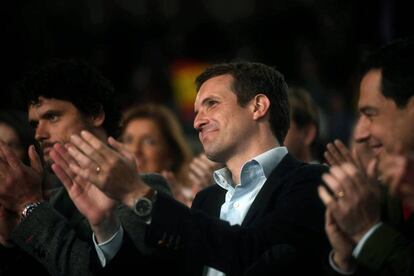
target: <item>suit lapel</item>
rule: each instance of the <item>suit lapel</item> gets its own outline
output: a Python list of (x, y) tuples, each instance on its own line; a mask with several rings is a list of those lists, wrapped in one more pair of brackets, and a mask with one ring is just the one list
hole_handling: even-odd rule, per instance
[(281, 185), (287, 181), (286, 178), (291, 172), (294, 168), (298, 167), (302, 163), (297, 160), (293, 158), (290, 154), (286, 154), (286, 155), (271, 173), (250, 207), (243, 221), (242, 225), (248, 225), (257, 217), (258, 213), (264, 211), (268, 205), (269, 200), (273, 197)]

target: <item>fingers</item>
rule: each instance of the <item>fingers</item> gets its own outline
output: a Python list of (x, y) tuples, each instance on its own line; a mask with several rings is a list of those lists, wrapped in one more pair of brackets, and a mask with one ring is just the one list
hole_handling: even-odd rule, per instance
[(209, 170), (204, 168), (195, 162), (191, 162), (189, 166), (190, 173), (194, 174), (196, 178), (197, 177), (204, 177), (205, 173), (205, 170)]
[(360, 175), (357, 168), (349, 163), (346, 163), (340, 166), (335, 166), (331, 167), (330, 172), (323, 175), (322, 178), (326, 184), (329, 189), (331, 189), (335, 197), (340, 198), (344, 196), (349, 196), (357, 193), (363, 189), (363, 185), (366, 185), (366, 182)]
[(88, 166), (93, 165), (95, 164), (91, 164), (90, 160), (94, 161), (94, 163), (101, 164), (104, 162), (104, 158), (101, 154), (101, 148), (98, 149), (100, 150), (96, 150), (96, 148), (92, 146), (92, 141), (89, 141), (77, 135), (72, 135), (70, 139), (71, 143), (77, 148), (73, 147), (72, 149), (72, 153), (69, 149), (69, 153), (72, 155), (73, 152), (78, 158), (79, 156), (79, 160), (73, 156), (79, 163), (79, 164), (83, 166)]
[(339, 165), (339, 164), (336, 160), (331, 154), (330, 152), (326, 151), (325, 150), (324, 155), (325, 159), (330, 166)]
[(389, 186), (389, 191), (392, 195), (398, 194), (401, 185), (407, 172), (407, 165), (408, 161), (406, 157), (401, 155), (389, 154), (385, 154), (379, 161), (378, 169), (381, 174), (381, 181)]
[(109, 137), (108, 140), (109, 145), (110, 145), (118, 152), (123, 156), (126, 158), (127, 158), (132, 161), (137, 162), (136, 158), (135, 158), (134, 154), (133, 154), (125, 148), (125, 145), (119, 142), (112, 137)]
[(21, 160), (16, 156), (16, 155), (4, 142), (0, 141), (0, 145), (2, 150), (4, 161), (7, 162), (10, 167), (15, 168), (19, 168), (22, 164)]
[(339, 165), (345, 162), (350, 162), (355, 163), (350, 151), (349, 150), (340, 140), (336, 140), (332, 143), (327, 144), (327, 151), (325, 151), (324, 155), (327, 161), (331, 166), (335, 165)]
[[(114, 151), (109, 148), (105, 143), (89, 132), (85, 130), (81, 131), (81, 137), (83, 138), (84, 142), (89, 144), (94, 150), (107, 160), (111, 160)], [(99, 163), (101, 161), (97, 160), (95, 160)]]
[(370, 161), (369, 162), (367, 168), (367, 174), (369, 178), (373, 179), (377, 179), (378, 177), (378, 159), (376, 158), (374, 158)]
[(339, 228), (335, 220), (331, 209), (330, 208), (326, 208), (325, 217), (325, 228), (328, 233), (334, 230), (335, 231), (339, 230)]
[(29, 157), (31, 166), (37, 173), (42, 174), (43, 172), (43, 167), (39, 156), (35, 149), (34, 145), (30, 145), (28, 152)]
[(344, 163), (341, 167), (347, 176), (347, 179), (349, 179), (350, 185), (349, 187), (356, 190), (362, 190), (364, 186), (368, 184), (368, 180), (362, 175), (364, 175), (362, 171), (353, 164), (349, 163)]
[(334, 198), (323, 185), (319, 185), (321, 186), (318, 186), (318, 192), (319, 196), (325, 205), (326, 206), (327, 206), (333, 203), (335, 200)]
[(58, 165), (60, 169), (62, 169), (69, 178), (73, 180), (75, 176), (74, 172), (70, 169), (69, 164), (72, 163), (70, 162), (75, 163), (75, 159), (74, 161), (70, 156), (65, 147), (58, 143), (53, 146), (53, 148), (50, 153), (50, 156), (54, 162)]
[(355, 147), (352, 149), (352, 153), (351, 153), (356, 166), (361, 170), (362, 170), (363, 174), (367, 174), (365, 165), (364, 164), (362, 160), (361, 156), (358, 152), (357, 147)]
[(7, 170), (8, 165), (5, 158), (4, 153), (3, 155), (1, 144), (0, 147), (0, 176), (1, 178), (2, 174), (1, 172)]
[(192, 160), (191, 164), (195, 167), (199, 168), (199, 170), (204, 171), (209, 171), (211, 166), (208, 159), (204, 159), (201, 155), (200, 157), (197, 157)]
[[(324, 181), (329, 189), (335, 194), (336, 194), (342, 191), (343, 193), (344, 189), (341, 186), (340, 182), (338, 180), (333, 174), (329, 173), (326, 173), (322, 175), (323, 182)], [(335, 195), (331, 196), (334, 197), (334, 196)], [(326, 188), (325, 189), (326, 191)]]
[(50, 166), (56, 175), (60, 180), (68, 191), (70, 190), (73, 184), (72, 178), (68, 176), (68, 175), (64, 169), (59, 165), (55, 163)]

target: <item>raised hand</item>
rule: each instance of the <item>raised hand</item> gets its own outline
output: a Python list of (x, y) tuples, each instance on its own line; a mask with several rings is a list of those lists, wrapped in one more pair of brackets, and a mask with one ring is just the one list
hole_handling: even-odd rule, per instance
[(191, 185), (195, 194), (200, 190), (209, 186), (213, 184), (212, 174), (213, 176), (213, 171), (223, 166), (218, 163), (212, 161), (208, 159), (206, 155), (203, 153), (198, 156), (194, 158), (189, 165), (189, 169), (188, 178)]
[(39, 156), (37, 154), (33, 145), (30, 146), (28, 151), (31, 164), (30, 166), (26, 166), (5, 143), (0, 141), (0, 204), (12, 212), (19, 214), (22, 212), (26, 204), (41, 201), (43, 200), (42, 187), (41, 183), (42, 183), (43, 170)]
[(86, 180), (95, 185), (107, 195), (112, 198), (132, 207), (135, 199), (144, 195), (151, 189), (141, 181), (137, 171), (135, 161), (131, 154), (124, 150), (121, 144), (109, 137), (108, 142), (113, 148), (111, 148), (87, 131), (82, 131), (80, 136), (76, 135), (71, 135), (71, 142), (67, 148), (69, 154), (76, 162), (69, 162), (69, 166), (72, 171)]
[(325, 187), (320, 186), (319, 191), (319, 195), (326, 206), (332, 213), (334, 219), (341, 230), (351, 238), (354, 242), (358, 242), (366, 232), (380, 220), (380, 192), (379, 185), (373, 181), (367, 182), (367, 179), (361, 171), (353, 165), (349, 163), (345, 163), (341, 165), (332, 167), (329, 173), (323, 175), (323, 180), (334, 194), (330, 194)]
[(324, 152), (324, 156), (329, 165), (332, 166), (339, 165), (346, 162), (353, 163), (355, 164), (355, 161), (350, 150), (339, 140), (337, 139), (332, 143), (328, 143), (326, 147), (326, 151)]
[[(355, 246), (355, 242), (347, 236), (348, 235), (341, 230), (335, 220), (330, 209), (327, 207), (325, 214), (325, 230), (330, 243), (332, 247), (333, 255), (333, 260), (336, 265), (343, 271), (348, 271), (352, 270), (355, 266), (354, 260), (352, 254), (352, 252)], [(318, 191), (323, 194), (326, 191)]]
[(52, 168), (67, 190), (69, 195), (81, 213), (88, 219), (91, 224), (96, 225), (100, 223), (114, 208), (117, 202), (107, 196), (95, 186), (91, 183), (84, 179), (80, 175), (76, 175), (70, 168), (68, 164), (76, 162), (68, 153), (65, 147), (60, 144), (55, 144), (50, 154), (51, 158), (55, 162), (52, 166)]
[(378, 161), (378, 170), (380, 174), (380, 178), (382, 182), (388, 186), (391, 194), (400, 196), (407, 205), (409, 205), (412, 210), (414, 210), (414, 156), (410, 154), (403, 154), (401, 150), (398, 150), (394, 152), (386, 152), (382, 153)]

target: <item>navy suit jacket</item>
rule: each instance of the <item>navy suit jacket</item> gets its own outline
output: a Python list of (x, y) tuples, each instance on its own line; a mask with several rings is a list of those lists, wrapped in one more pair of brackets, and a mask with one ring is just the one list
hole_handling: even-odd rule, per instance
[(230, 226), (228, 222), (218, 219), (226, 191), (217, 185), (209, 187), (197, 194), (191, 210), (160, 194), (154, 206), (153, 215), (148, 240), (151, 244), (171, 250), (177, 250), (181, 248), (184, 252), (182, 265), (185, 272), (190, 275), (200, 275), (204, 266), (211, 266), (230, 275), (241, 275), (255, 270), (256, 265), (271, 267), (282, 259), (267, 258), (275, 254), (267, 254), (279, 246), (286, 250), (276, 250), (283, 260), (283, 251), (291, 256), (292, 252), (310, 252), (309, 258), (319, 260), (322, 253), (328, 247), (324, 232), (324, 207), (317, 194), (317, 187), (321, 182), (321, 174), (327, 170), (326, 166), (304, 163), (295, 159), (288, 153), (272, 172), (252, 204), (241, 226), (237, 225)]

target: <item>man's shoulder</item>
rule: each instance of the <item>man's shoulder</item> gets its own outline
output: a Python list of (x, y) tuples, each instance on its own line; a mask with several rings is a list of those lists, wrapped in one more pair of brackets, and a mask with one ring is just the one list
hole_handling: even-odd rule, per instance
[(200, 206), (204, 206), (208, 203), (213, 205), (214, 207), (217, 203), (218, 202), (222, 202), (224, 199), (224, 195), (225, 197), (226, 190), (221, 187), (215, 184), (205, 188), (197, 193), (193, 201), (192, 205), (192, 209), (204, 209)]
[(279, 164), (271, 173), (279, 172), (279, 174), (283, 174), (290, 177), (299, 177), (316, 175), (320, 175), (325, 172), (329, 171), (329, 167), (325, 165), (316, 163), (308, 163), (298, 160), (288, 153), (282, 160)]
[(220, 193), (226, 190), (223, 189), (223, 188), (216, 184), (214, 184), (212, 185), (207, 187), (198, 192), (201, 196), (206, 196), (212, 194)]

